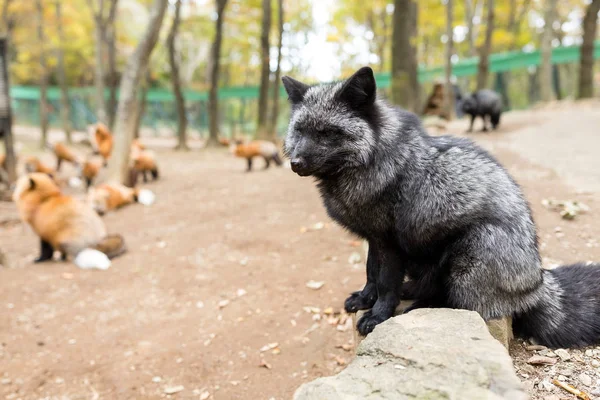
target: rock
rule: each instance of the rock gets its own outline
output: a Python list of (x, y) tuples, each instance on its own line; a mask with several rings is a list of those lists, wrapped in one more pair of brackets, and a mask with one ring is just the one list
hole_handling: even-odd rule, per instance
[(548, 357), (537, 355), (535, 355), (528, 359), (527, 363), (534, 365), (552, 365), (556, 363), (557, 361), (556, 359)]
[(524, 347), (526, 348), (525, 349), (529, 351), (533, 351), (546, 350), (547, 348), (546, 346), (540, 345), (528, 345)]
[(589, 387), (590, 386), (592, 385), (592, 378), (588, 375), (585, 373), (581, 373), (578, 378), (580, 382), (584, 385)]
[(589, 349), (585, 351), (585, 356), (592, 357), (594, 356), (594, 354), (593, 350)]
[(562, 370), (561, 369), (560, 373), (565, 376), (572, 376), (573, 374), (573, 370), (568, 368), (566, 368)]
[(558, 349), (553, 352), (560, 357), (562, 361), (567, 361), (571, 359), (571, 355), (567, 350), (563, 349)]
[(512, 318), (508, 317), (502, 317), (504, 318), (491, 320), (486, 323), (488, 327), (490, 334), (497, 340), (508, 350), (510, 341), (513, 337), (512, 322)]
[(596, 368), (600, 367), (600, 361), (596, 360), (592, 360), (591, 365)]
[(184, 390), (184, 386), (179, 385), (179, 386), (170, 387), (166, 387), (164, 390), (164, 393), (168, 395), (173, 394), (180, 392)]
[(463, 310), (441, 309), (418, 309), (407, 314), (395, 317), (379, 325), (358, 345), (356, 358), (341, 372), (335, 376), (320, 378), (301, 386), (294, 395), (294, 400), (346, 400), (367, 398), (371, 400), (424, 398), (431, 399), (504, 399), (519, 400), (528, 398), (515, 374), (509, 354), (489, 333), (484, 322), (477, 313)]
[(540, 382), (539, 386), (538, 386), (540, 390), (553, 391), (555, 387), (552, 383), (546, 380), (542, 380), (544, 381)]
[(526, 364), (523, 364), (519, 369), (520, 372), (526, 373), (530, 375), (534, 373), (535, 373), (536, 369), (530, 365)]
[(543, 399), (544, 400), (561, 400), (561, 398), (557, 395), (553, 394), (553, 395), (544, 396)]

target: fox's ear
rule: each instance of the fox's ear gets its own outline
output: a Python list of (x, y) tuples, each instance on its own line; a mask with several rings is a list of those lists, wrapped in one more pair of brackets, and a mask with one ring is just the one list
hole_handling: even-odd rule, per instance
[(309, 86), (292, 78), (288, 76), (284, 76), (281, 78), (286, 91), (288, 93), (288, 97), (291, 103), (296, 104), (302, 102), (305, 94), (309, 88)]
[(338, 97), (351, 105), (351, 106), (360, 108), (360, 107), (372, 105), (375, 101), (376, 97), (376, 84), (373, 70), (369, 67), (363, 67), (345, 81), (342, 87), (338, 93)]

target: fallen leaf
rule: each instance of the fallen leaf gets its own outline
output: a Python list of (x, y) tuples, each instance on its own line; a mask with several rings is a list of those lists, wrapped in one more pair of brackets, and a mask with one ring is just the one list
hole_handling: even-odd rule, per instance
[(339, 348), (340, 348), (344, 350), (345, 351), (351, 351), (353, 347), (352, 345), (348, 344), (343, 344), (341, 345), (337, 345), (334, 347)]
[(279, 343), (275, 342), (274, 342), (263, 346), (262, 348), (261, 346), (260, 352), (264, 352), (275, 348), (278, 347)]
[(307, 228), (303, 226), (303, 227), (300, 228), (300, 233), (305, 233), (307, 232)]
[(224, 300), (219, 301), (218, 306), (221, 309), (227, 306), (230, 302), (230, 301), (226, 299)]
[(209, 398), (210, 397), (210, 393), (207, 391), (206, 391), (200, 394), (200, 400), (205, 400)]
[(320, 289), (326, 283), (323, 281), (317, 281), (311, 280), (306, 283), (306, 286), (311, 289), (316, 290)]
[(336, 355), (334, 358), (336, 362), (339, 366), (343, 366), (347, 364), (347, 360), (342, 357)]
[(350, 264), (357, 264), (361, 262), (361, 257), (360, 253), (356, 252), (354, 252), (349, 256), (348, 261)]
[(331, 315), (334, 314), (334, 311), (332, 307), (328, 307), (323, 310), (323, 314), (327, 315)]
[(317, 314), (321, 312), (320, 308), (311, 306), (306, 306), (302, 308), (305, 312), (310, 313)]
[(278, 348), (274, 348), (272, 351), (272, 354), (277, 355), (279, 355), (281, 352), (282, 351)]
[(165, 388), (164, 391), (165, 394), (174, 394), (180, 392), (184, 390), (184, 386), (180, 385), (179, 386), (169, 387)]
[(534, 365), (552, 365), (556, 364), (557, 360), (558, 359), (543, 356), (535, 355), (528, 359), (527, 363)]
[(267, 363), (265, 360), (261, 360), (261, 363), (260, 361), (259, 367), (263, 367), (270, 370), (271, 368), (272, 370), (272, 368), (271, 364)]
[(358, 240), (352, 240), (349, 242), (350, 246), (354, 247), (358, 247), (361, 246), (362, 242)]

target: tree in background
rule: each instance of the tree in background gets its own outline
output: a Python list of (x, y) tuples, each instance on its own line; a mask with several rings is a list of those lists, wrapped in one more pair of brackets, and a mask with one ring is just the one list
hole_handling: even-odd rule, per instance
[(280, 84), (281, 70), (282, 48), (284, 25), (284, 4), (283, 0), (278, 0), (278, 52), (277, 63), (273, 85), (273, 89), (272, 110), (269, 131), (271, 138), (277, 138), (277, 123), (279, 114)]
[(133, 112), (136, 104), (139, 83), (148, 65), (151, 54), (157, 42), (167, 6), (169, 0), (154, 0), (148, 24), (143, 36), (128, 61), (121, 80), (119, 101), (115, 121), (115, 131), (119, 133), (116, 137), (112, 157), (109, 164), (108, 174), (110, 178), (128, 184), (129, 149), (135, 134), (135, 116)]
[(117, 0), (109, 0), (108, 16), (105, 16), (106, 13), (105, 0), (98, 0), (97, 7), (95, 6), (96, 0), (87, 0), (94, 19), (95, 27), (95, 44), (96, 48), (95, 53), (96, 54), (94, 67), (95, 77), (96, 99), (96, 116), (99, 121), (106, 123), (107, 119), (106, 103), (104, 95), (105, 87), (105, 81), (104, 62), (103, 57), (105, 40), (109, 22), (112, 17), (113, 25), (116, 12)]
[[(8, 71), (9, 47), (9, 37), (8, 33), (5, 38), (0, 38), (0, 60), (4, 65), (0, 66), (1, 74), (0, 79), (5, 85), (0, 85), (1, 92), (0, 98), (4, 103), (0, 107), (5, 113), (5, 119), (2, 121), (5, 125), (1, 127), (1, 136), (4, 142), (5, 158), (4, 165), (0, 165), (0, 170), (5, 170), (7, 176), (3, 178), (7, 183), (11, 183), (15, 181), (17, 176), (16, 165), (16, 157), (12, 132), (12, 117), (9, 90), (10, 82)], [(6, 32), (10, 31), (9, 26), (5, 25)], [(5, 24), (7, 20), (3, 19)]]
[(227, 4), (227, 0), (216, 0), (216, 6), (217, 16), (215, 24), (215, 36), (211, 51), (210, 78), (210, 86), (208, 107), (209, 109), (209, 138), (206, 144), (207, 147), (218, 145), (219, 124), (218, 95), (218, 88), (220, 64), (220, 57), (222, 44), (224, 12)]
[(594, 54), (594, 41), (596, 37), (597, 27), (597, 16), (600, 11), (600, 0), (592, 0), (586, 10), (583, 22), (583, 41), (581, 49), (580, 64), (578, 87), (578, 97), (580, 99), (593, 97), (594, 93), (593, 71), (594, 61), (593, 52)]
[(147, 97), (151, 79), (151, 72), (150, 65), (148, 65), (145, 72), (143, 73), (143, 77), (140, 86), (140, 92), (137, 98), (137, 102), (135, 107), (135, 111), (134, 138), (137, 139), (140, 137), (141, 130), (143, 117), (144, 117), (147, 105)]
[(70, 119), (70, 105), (68, 95), (68, 89), (66, 80), (66, 76), (64, 58), (64, 36), (62, 16), (62, 0), (57, 0), (55, 4), (55, 9), (58, 37), (58, 46), (56, 50), (57, 64), (57, 78), (61, 92), (61, 104), (60, 112), (62, 124), (68, 144), (72, 142), (71, 132), (72, 130)]
[(169, 55), (169, 62), (171, 70), (171, 79), (173, 86), (173, 90), (175, 98), (177, 115), (177, 135), (178, 141), (177, 150), (189, 150), (186, 140), (187, 121), (185, 101), (182, 90), (179, 69), (179, 63), (176, 45), (176, 40), (180, 23), (181, 6), (182, 0), (177, 0), (175, 6), (173, 22), (167, 39), (167, 44)]
[(416, 111), (419, 107), (418, 92), (416, 49), (415, 45), (417, 6), (413, 0), (395, 0), (394, 4), (392, 44), (392, 68), (391, 75), (392, 83), (391, 98), (392, 102), (412, 111)]
[(545, 0), (544, 20), (545, 22), (543, 32), (541, 38), (540, 48), (541, 52), (541, 61), (539, 75), (539, 86), (540, 100), (546, 102), (554, 100), (553, 89), (552, 64), (551, 65), (552, 47), (552, 42), (554, 34), (553, 27), (554, 22), (556, 19), (557, 0)]
[(486, 25), (485, 40), (479, 51), (479, 59), (476, 90), (479, 90), (487, 88), (487, 84), (489, 73), (489, 56), (491, 52), (492, 44), (492, 36), (494, 29), (494, 21), (495, 17), (494, 8), (494, 0), (487, 0), (487, 14)]
[(445, 81), (444, 96), (446, 112), (449, 119), (452, 119), (454, 115), (454, 92), (451, 78), (452, 76), (452, 66), (453, 44), (454, 43), (453, 36), (453, 18), (454, 14), (453, 7), (453, 0), (446, 0), (446, 33), (447, 37), (446, 48)]
[(47, 142), (48, 124), (48, 116), (49, 104), (47, 98), (47, 92), (48, 74), (44, 42), (46, 40), (44, 32), (44, 11), (42, 3), (42, 0), (37, 0), (36, 4), (37, 14), (37, 36), (40, 48), (39, 61), (39, 65), (40, 69), (39, 74), (40, 98), (40, 118), (41, 136), (40, 147), (44, 148)]
[(261, 66), (260, 83), (258, 105), (257, 136), (260, 138), (271, 138), (267, 128), (268, 103), (270, 74), (270, 56), (269, 35), (271, 28), (271, 0), (262, 0), (262, 21), (261, 44)]
[(117, 63), (116, 34), (116, 28), (115, 23), (117, 11), (118, 0), (114, 0), (111, 4), (105, 26), (105, 29), (103, 39), (107, 52), (107, 65), (108, 69), (106, 73), (109, 91), (107, 106), (108, 121), (109, 127), (113, 128), (115, 120), (117, 103), (117, 90), (119, 82), (118, 80)]

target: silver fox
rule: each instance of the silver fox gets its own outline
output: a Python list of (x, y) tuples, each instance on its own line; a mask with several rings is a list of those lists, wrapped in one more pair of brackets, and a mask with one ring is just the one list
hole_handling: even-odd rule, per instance
[(291, 104), (291, 116), (284, 148), (297, 175), (314, 177), (329, 215), (348, 230), (368, 240), (367, 281), (363, 289), (352, 294), (345, 302), (347, 312), (369, 309), (356, 325), (360, 333), (366, 335), (379, 324), (392, 316), (401, 299), (408, 298), (416, 300), (405, 312), (421, 307), (450, 307), (477, 311), (485, 320), (506, 316), (513, 316), (515, 333), (551, 347), (572, 347), (597, 343), (600, 338), (600, 265), (577, 264), (550, 270), (542, 270), (535, 226), (527, 203), (520, 188), (498, 161), (468, 139), (449, 136), (432, 137), (425, 132), (417, 116), (404, 110), (390, 106), (377, 97), (373, 71), (365, 66), (345, 81), (333, 84), (310, 86), (288, 77), (282, 79)]

